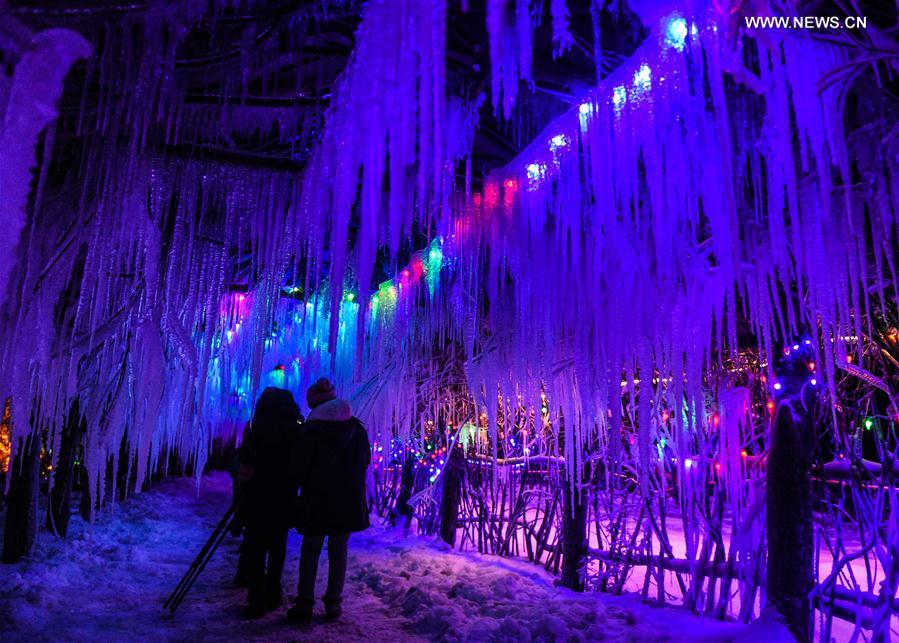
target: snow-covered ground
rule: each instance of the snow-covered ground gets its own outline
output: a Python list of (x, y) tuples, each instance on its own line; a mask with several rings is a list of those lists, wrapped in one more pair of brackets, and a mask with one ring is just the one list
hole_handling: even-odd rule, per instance
[[(378, 527), (352, 537), (344, 615), (338, 623), (319, 622), (301, 629), (284, 620), (285, 607), (260, 620), (248, 621), (240, 617), (246, 591), (231, 586), (237, 558), (238, 541), (229, 535), (174, 617), (163, 611), (162, 605), (230, 502), (230, 479), (222, 473), (204, 477), (198, 496), (192, 480), (172, 480), (107, 511), (91, 526), (74, 517), (68, 540), (62, 541), (43, 533), (32, 560), (0, 567), (0, 638), (4, 640), (103, 640), (236, 640), (397, 641), (404, 640), (695, 641), (777, 641), (778, 628), (758, 623), (750, 627), (700, 618), (678, 608), (655, 608), (630, 597), (574, 593), (554, 586), (552, 576), (528, 562), (451, 551), (441, 543)], [(284, 584), (290, 598), (296, 584), (299, 536), (291, 534)]]

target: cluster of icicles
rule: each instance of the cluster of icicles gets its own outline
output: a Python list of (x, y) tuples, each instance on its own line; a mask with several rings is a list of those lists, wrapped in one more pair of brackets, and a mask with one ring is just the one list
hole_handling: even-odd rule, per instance
[[(710, 422), (708, 399), (717, 397), (725, 462), (737, 462), (748, 405), (741, 391), (708, 392), (703, 381), (714, 360), (736, 350), (737, 311), (751, 321), (769, 365), (776, 341), (810, 332), (827, 387), (846, 351), (839, 337), (860, 334), (858, 311), (868, 309), (872, 277), (896, 280), (891, 232), (899, 206), (897, 169), (871, 167), (865, 192), (841, 189), (852, 182), (836, 91), (817, 92), (815, 80), (844, 61), (831, 49), (798, 37), (759, 47), (759, 76), (747, 71), (712, 9), (697, 1), (693, 13), (663, 13), (633, 58), (546, 130), (512, 165), (489, 176), (482, 193), (460, 194), (451, 168), (470, 151), (477, 116), (469, 104), (445, 96), (445, 1), (372, 1), (366, 9), (354, 54), (335, 94), (318, 150), (303, 176), (190, 162), (171, 165), (133, 151), (105, 148), (93, 158), (102, 189), (77, 207), (92, 212), (85, 225), (35, 232), (21, 291), (4, 330), (0, 393), (13, 396), (14, 437), (49, 425), (52, 437), (69, 401), (79, 397), (88, 425), (84, 466), (100, 496), (107, 464), (127, 445), (139, 482), (171, 451), (194, 459), (199, 473), (215, 437), (231, 438), (250, 415), (254, 397), (267, 384), (285, 385), (298, 394), (318, 375), (331, 375), (375, 435), (406, 438), (421, 420), (420, 378), (442, 359), (441, 347), (462, 346), (466, 384), (486, 413), (495, 446), (497, 395), (538, 407), (547, 398), (556, 427), (565, 418), (564, 458), (574, 477), (597, 444), (611, 461), (621, 456), (623, 411), (639, 429), (636, 464), (647, 495), (661, 426), (660, 409), (675, 409), (665, 436), (684, 467), (695, 447), (694, 436)], [(508, 114), (519, 80), (527, 80), (530, 35), (512, 2), (488, 2), (495, 105)], [(371, 288), (378, 250), (395, 257), (414, 224), (433, 231), (434, 241), (379, 289)], [(729, 74), (763, 90), (765, 105), (753, 127), (733, 128), (754, 118), (751, 112), (731, 114), (724, 81)], [(67, 237), (57, 257), (40, 254), (38, 238)], [(61, 295), (77, 299), (63, 325), (56, 318)], [(252, 288), (233, 288), (235, 262)], [(554, 16), (564, 19), (564, 3), (552, 2)], [(798, 303), (780, 294), (797, 290), (805, 294)], [(791, 110), (800, 145), (791, 145)]]
[[(6, 151), (2, 171), (3, 217), (13, 231), (4, 244), (0, 399), (12, 398), (13, 452), (30, 433), (41, 433), (51, 462), (59, 453), (63, 418), (75, 399), (87, 425), (82, 463), (97, 503), (112, 491), (105, 482), (107, 470), (121, 471), (123, 454), (138, 486), (175, 453), (199, 473), (216, 437), (229, 437), (229, 417), (242, 424), (274, 361), (268, 348), (292, 339), (291, 359), (304, 347), (305, 378), (331, 372), (348, 382), (361, 366), (361, 338), (345, 329), (374, 326), (348, 318), (368, 319), (368, 309), (343, 304), (343, 287), (329, 288), (321, 283), (355, 283), (359, 299), (368, 301), (376, 252), (384, 246), (394, 255), (415, 221), (427, 229), (455, 193), (450, 167), (472, 147), (475, 107), (445, 96), (445, 1), (368, 2), (352, 59), (336, 88), (317, 152), (303, 175), (199, 160), (173, 160), (158, 149), (196, 140), (199, 133), (271, 131), (273, 119), (287, 132), (294, 121), (281, 110), (267, 121), (255, 111), (224, 104), (218, 117), (185, 101), (187, 89), (178, 56), (196, 19), (213, 24), (230, 9), (242, 10), (266, 3), (225, 0), (199, 4), (186, 0), (128, 13), (106, 27), (103, 52), (92, 56), (88, 42), (73, 30), (59, 29), (33, 34), (16, 23), (16, 41), (0, 34), (4, 56), (18, 65), (12, 76), (0, 77), (0, 105)], [(42, 128), (55, 119), (54, 107), (68, 69), (79, 59), (86, 59), (86, 97), (100, 86), (98, 101), (80, 113), (61, 114), (70, 129), (89, 133), (77, 176), (70, 175), (60, 197), (42, 201), (42, 190), (54, 148), (54, 125), (39, 139)], [(246, 96), (248, 78), (272, 64), (262, 36), (251, 23), (241, 44), (242, 75), (223, 79), (222, 94)], [(361, 228), (350, 232), (353, 197), (361, 175)], [(428, 275), (415, 273), (433, 294), (440, 270), (428, 257)], [(40, 177), (30, 221), (27, 189), (35, 166)], [(398, 302), (381, 305), (384, 312), (408, 310), (408, 327), (416, 326), (412, 307)], [(396, 349), (365, 349), (380, 360), (404, 351)], [(319, 5), (324, 14), (346, 8), (344, 0)], [(382, 337), (400, 337), (404, 326), (391, 323)], [(294, 292), (305, 292), (307, 302), (294, 311)], [(290, 20), (316, 20), (301, 11)], [(288, 318), (300, 328), (287, 333)]]

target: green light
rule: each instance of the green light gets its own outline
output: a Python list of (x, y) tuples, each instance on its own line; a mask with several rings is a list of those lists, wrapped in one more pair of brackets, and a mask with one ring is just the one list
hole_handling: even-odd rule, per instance
[(874, 422), (872, 418), (867, 418), (864, 423), (865, 425), (866, 430), (870, 430), (873, 428)]
[(284, 388), (286, 381), (286, 375), (285, 370), (283, 366), (278, 366), (271, 371), (269, 379), (272, 386), (280, 388)]
[(347, 292), (345, 295), (345, 300), (349, 302), (353, 302), (355, 300), (356, 296), (354, 292)]

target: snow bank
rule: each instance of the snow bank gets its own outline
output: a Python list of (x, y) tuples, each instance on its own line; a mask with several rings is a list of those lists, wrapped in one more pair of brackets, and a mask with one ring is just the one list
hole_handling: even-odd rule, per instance
[[(675, 640), (730, 641), (749, 630), (742, 625), (702, 619), (677, 608), (654, 608), (630, 597), (574, 593), (554, 586), (554, 578), (539, 568), (526, 562), (453, 552), (441, 543), (415, 537), (403, 538), (398, 531), (375, 528), (352, 538), (343, 621), (298, 629), (284, 620), (282, 610), (257, 621), (244, 621), (240, 615), (245, 591), (230, 586), (237, 559), (237, 540), (228, 537), (174, 618), (162, 612), (162, 604), (230, 501), (230, 481), (223, 473), (205, 477), (198, 496), (193, 480), (170, 481), (111, 510), (92, 527), (75, 517), (70, 540), (63, 542), (43, 534), (33, 559), (0, 568), (0, 627), (5, 641), (28, 640), (269, 640), (384, 640), (647, 641)], [(296, 583), (299, 536), (291, 534), (284, 585), (290, 596)]]

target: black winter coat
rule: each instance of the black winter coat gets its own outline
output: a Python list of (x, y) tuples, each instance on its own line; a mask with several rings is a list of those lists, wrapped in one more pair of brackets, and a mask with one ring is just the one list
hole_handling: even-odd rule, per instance
[(290, 459), (291, 447), (297, 440), (300, 427), (297, 420), (285, 419), (254, 423), (246, 434), (238, 455), (240, 463), (252, 467), (253, 472), (249, 480), (243, 484), (244, 489), (240, 510), (240, 520), (247, 525), (255, 524), (287, 528), (291, 526), (296, 494), (295, 482), (290, 473)]
[(295, 519), (295, 527), (300, 534), (329, 535), (362, 531), (370, 526), (366, 495), (366, 471), (371, 459), (370, 445), (366, 429), (358, 419), (352, 416), (349, 404), (342, 400), (332, 400), (317, 407), (311, 412), (306, 423), (302, 425), (293, 454), (291, 470), (297, 475), (300, 492)]

